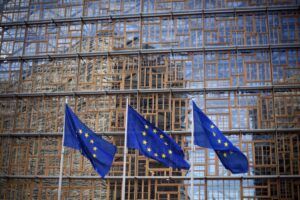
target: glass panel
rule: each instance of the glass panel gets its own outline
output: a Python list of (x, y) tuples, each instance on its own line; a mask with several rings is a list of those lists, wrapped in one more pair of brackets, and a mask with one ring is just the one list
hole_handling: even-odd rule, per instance
[(5, 61), (5, 62), (0, 63), (0, 93), (13, 93), (17, 91), (20, 83), (20, 73), (21, 63), (17, 62), (9, 62)]
[(82, 47), (81, 51), (84, 52), (91, 52), (108, 51), (112, 50), (113, 32), (113, 23), (110, 21), (100, 21), (96, 22), (90, 23), (86, 23), (83, 25), (82, 42)]
[(299, 24), (300, 16), (299, 18), (299, 13), (295, 12), (287, 12), (289, 13), (281, 12), (273, 12), (268, 15), (269, 22), (270, 42), (272, 44), (291, 43), (295, 43), (299, 42), (300, 34), (299, 26), (296, 24)]
[(23, 53), (24, 42), (25, 36), (25, 27), (21, 26), (17, 27), (10, 27), (3, 29), (3, 33), (1, 47), (1, 55), (5, 57), (4, 58), (8, 56), (21, 56)]
[(277, 84), (280, 85), (284, 84), (289, 85), (298, 84), (300, 80), (300, 56), (299, 49), (278, 49), (272, 51), (272, 56), (273, 76), (273, 84)]
[(234, 39), (235, 35), (234, 30), (235, 24), (235, 20), (234, 16), (230, 14), (228, 15), (215, 14), (210, 16), (205, 16), (204, 21), (205, 26), (204, 27), (204, 41), (206, 46), (224, 46), (233, 45), (234, 43)]
[(267, 22), (267, 18), (265, 14), (259, 13), (255, 13), (257, 14), (239, 14), (236, 18), (236, 27), (235, 44), (238, 45), (243, 45), (247, 46), (252, 45), (267, 44), (268, 42)]
[(136, 20), (125, 20), (121, 21), (115, 21), (114, 23), (113, 42), (113, 50), (130, 49), (135, 49), (140, 48), (140, 22)]

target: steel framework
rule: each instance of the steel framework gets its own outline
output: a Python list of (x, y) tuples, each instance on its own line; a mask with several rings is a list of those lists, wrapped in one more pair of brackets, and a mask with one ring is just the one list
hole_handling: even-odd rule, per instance
[(191, 100), (195, 101), (226, 135), (249, 159), (249, 173), (234, 175), (224, 168), (213, 150), (196, 147), (194, 155), (194, 196), (191, 196), (191, 171), (167, 168), (133, 150), (127, 151), (125, 199), (155, 199), (159, 200), (194, 199), (300, 199), (300, 25), (299, 0), (272, 0), (264, 1), (238, 0), (155, 0), (110, 0), (38, 1), (6, 0), (1, 7), (0, 36), (0, 199), (57, 199), (62, 134), (65, 98), (69, 98), (69, 104), (84, 123), (100, 135), (117, 146), (118, 150), (111, 171), (105, 179), (100, 179), (88, 161), (77, 151), (65, 147), (62, 189), (62, 199), (121, 199), (124, 144), (124, 126), (127, 98), (131, 105), (147, 119), (165, 131), (183, 148), (187, 161), (191, 155)]

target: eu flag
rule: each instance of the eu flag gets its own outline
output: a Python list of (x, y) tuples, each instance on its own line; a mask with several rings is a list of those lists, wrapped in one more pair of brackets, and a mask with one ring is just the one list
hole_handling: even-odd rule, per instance
[(80, 120), (73, 112), (67, 104), (65, 107), (65, 120), (64, 137), (65, 135), (64, 145), (75, 149), (81, 151), (82, 155), (89, 159), (92, 165), (99, 175), (103, 177), (108, 173), (112, 164), (116, 151), (116, 147), (110, 143), (103, 139), (92, 131), (83, 123)]
[(189, 169), (190, 165), (184, 160), (184, 153), (178, 144), (167, 134), (155, 126), (145, 119), (137, 112), (130, 106), (128, 104), (127, 126), (127, 137), (128, 135), (127, 147), (137, 149), (145, 156), (153, 159), (169, 167), (183, 169)]
[(246, 156), (228, 140), (213, 122), (200, 110), (193, 101), (193, 114), (194, 130), (194, 134), (195, 144), (202, 147), (214, 149), (225, 168), (229, 170), (233, 173), (244, 173), (248, 172), (248, 161)]

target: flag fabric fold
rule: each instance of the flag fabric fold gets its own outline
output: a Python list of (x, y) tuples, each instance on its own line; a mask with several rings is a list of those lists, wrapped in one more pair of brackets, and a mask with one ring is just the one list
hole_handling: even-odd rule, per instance
[(99, 175), (103, 177), (108, 173), (111, 167), (116, 151), (116, 147), (112, 144), (101, 138), (103, 137), (97, 135), (84, 124), (80, 120), (66, 104), (65, 109), (65, 119), (64, 138), (65, 136), (64, 142), (64, 146), (70, 147), (80, 151), (82, 155), (89, 159), (92, 165)]
[(194, 138), (195, 144), (201, 147), (207, 148), (214, 149), (225, 168), (229, 170), (233, 173), (244, 173), (248, 172), (248, 160), (246, 156), (236, 147), (229, 141), (212, 121), (200, 110), (193, 101), (193, 106)]
[(127, 111), (127, 133), (128, 138), (127, 145), (128, 148), (138, 149), (144, 156), (151, 158), (161, 163), (166, 166), (174, 168), (183, 169), (189, 169), (190, 165), (184, 159), (184, 152), (176, 142), (167, 134), (163, 131), (156, 127), (144, 118), (130, 106), (128, 104)]

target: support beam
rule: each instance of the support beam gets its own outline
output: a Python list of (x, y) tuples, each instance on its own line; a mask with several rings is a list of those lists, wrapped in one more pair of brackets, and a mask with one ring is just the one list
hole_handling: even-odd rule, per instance
[(263, 6), (255, 7), (233, 8), (228, 8), (208, 9), (202, 10), (204, 9), (185, 11), (174, 11), (170, 12), (150, 13), (127, 14), (125, 15), (114, 15), (104, 16), (88, 17), (66, 18), (43, 20), (18, 21), (14, 22), (5, 22), (0, 24), (1, 27), (18, 26), (30, 25), (49, 24), (58, 24), (72, 22), (89, 22), (105, 20), (133, 19), (143, 18), (162, 17), (168, 17), (172, 16), (176, 17), (179, 16), (200, 15), (203, 13), (206, 15), (217, 14), (238, 13), (252, 12), (275, 11), (291, 11), (295, 10), (296, 12), (299, 8), (299, 5), (293, 5), (289, 6)]
[(0, 62), (9, 61), (31, 60), (44, 59), (49, 59), (49, 55), (53, 59), (60, 58), (58, 59), (65, 58), (76, 58), (80, 57), (84, 58), (87, 57), (104, 56), (111, 55), (109, 56), (120, 55), (129, 55), (150, 54), (177, 53), (200, 52), (223, 51), (233, 51), (252, 50), (256, 50), (258, 49), (263, 50), (276, 49), (280, 49), (285, 48), (283, 49), (299, 48), (300, 44), (298, 43), (286, 43), (284, 44), (258, 45), (245, 46), (241, 46), (231, 45), (214, 47), (192, 48), (182, 48), (160, 49), (147, 49), (127, 50), (123, 50), (105, 51), (101, 52), (81, 53), (69, 53), (49, 54), (45, 54), (30, 56), (31, 55), (19, 56), (9, 56), (5, 58), (0, 58)]
[[(277, 129), (249, 129), (229, 130), (223, 130), (222, 132), (227, 135), (232, 135), (242, 133), (242, 134), (251, 133), (261, 133), (263, 134), (270, 133), (270, 134), (278, 132), (300, 132), (300, 128), (279, 128)], [(0, 137), (61, 137), (63, 133), (51, 133), (53, 132), (47, 133), (35, 133), (31, 132), (33, 133), (6, 133), (0, 134)], [(165, 132), (171, 135), (191, 135), (191, 131), (167, 131)], [(124, 135), (124, 132), (100, 132), (102, 133), (97, 133), (98, 135), (115, 136), (120, 136)]]
[(62, 92), (58, 92), (36, 93), (12, 93), (0, 94), (0, 98), (13, 98), (32, 97), (36, 97), (59, 96), (81, 96), (100, 95), (104, 95), (131, 94), (136, 94), (159, 93), (182, 93), (201, 92), (199, 93), (211, 92), (243, 91), (243, 92), (252, 91), (274, 91), (279, 90), (300, 89), (300, 84), (295, 84), (293, 85), (285, 85), (263, 86), (257, 86), (247, 87), (249, 86), (233, 87), (199, 88), (183, 88), (167, 89), (169, 88), (163, 89), (135, 89), (113, 90), (91, 91)]
[[(219, 180), (221, 179), (226, 180), (230, 180), (251, 179), (300, 179), (300, 175), (264, 175), (260, 176), (200, 176), (195, 176), (194, 179), (197, 180)], [(131, 179), (129, 180), (137, 179), (144, 180), (142, 179), (159, 180), (190, 180), (190, 177), (178, 176), (126, 176), (126, 179)], [(58, 176), (46, 176), (38, 175), (40, 176), (30, 175), (2, 175), (1, 174), (0, 179), (57, 179), (60, 177)], [(63, 176), (64, 179), (99, 179), (99, 176)], [(121, 180), (123, 176), (105, 176), (105, 179), (114, 179)]]

